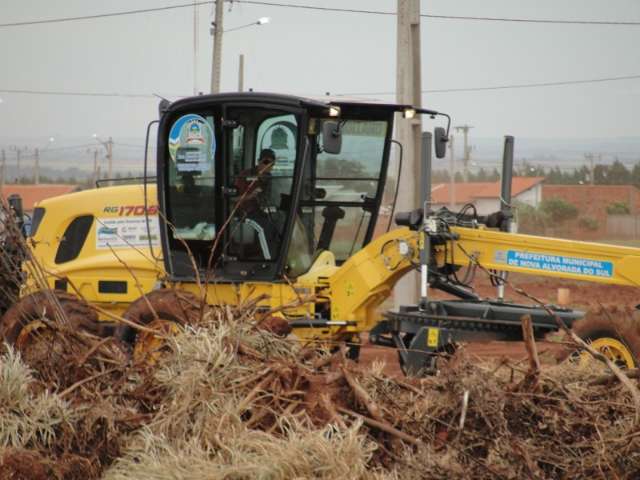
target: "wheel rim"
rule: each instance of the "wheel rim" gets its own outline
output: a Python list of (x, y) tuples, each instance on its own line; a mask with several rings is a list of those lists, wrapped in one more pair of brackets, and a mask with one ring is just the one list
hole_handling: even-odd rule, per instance
[(15, 345), (18, 350), (22, 350), (29, 345), (32, 341), (34, 337), (34, 333), (47, 327), (42, 321), (38, 320), (34, 320), (23, 326), (15, 342)]
[(148, 328), (157, 332), (156, 334), (145, 331), (138, 334), (134, 348), (133, 354), (133, 358), (136, 363), (145, 363), (149, 365), (153, 365), (157, 363), (162, 353), (163, 347), (165, 347), (167, 337), (174, 336), (180, 332), (180, 326), (175, 322), (169, 320), (159, 319), (147, 324)]
[[(632, 354), (628, 347), (623, 343), (615, 338), (607, 337), (602, 337), (594, 340), (590, 343), (591, 347), (602, 354), (611, 361), (620, 367), (627, 368), (635, 368), (636, 363)], [(587, 352), (583, 352), (580, 357), (581, 364), (591, 361), (591, 355)]]

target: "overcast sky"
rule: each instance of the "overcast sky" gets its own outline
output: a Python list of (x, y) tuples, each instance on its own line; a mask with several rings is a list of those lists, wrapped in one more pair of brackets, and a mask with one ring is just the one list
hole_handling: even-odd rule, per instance
[[(161, 12), (54, 24), (0, 28), (0, 89), (18, 89), (92, 92), (153, 93), (170, 96), (189, 95), (194, 89), (193, 7)], [(223, 91), (236, 90), (239, 53), (246, 54), (246, 86), (258, 90), (304, 94), (394, 92), (396, 17), (390, 16), (311, 11), (236, 3), (225, 9), (225, 28), (233, 28), (269, 15), (271, 24), (225, 33), (222, 81)], [(422, 19), (422, 89), (456, 88), (586, 79), (640, 74), (640, 26), (584, 26)], [(609, 138), (639, 135), (640, 79), (595, 84), (461, 93), (424, 94), (424, 105), (451, 113), (455, 124), (466, 123), (475, 126), (474, 136), (560, 137)], [(100, 98), (29, 95), (0, 92), (0, 137), (90, 137), (92, 133), (116, 137), (143, 137), (146, 123), (157, 116), (157, 100), (145, 98)], [(560, 19), (640, 21), (640, 2), (633, 0), (483, 0), (422, 0), (421, 13)], [(62, 0), (0, 0), (0, 23), (103, 13), (184, 3), (189, 0)], [(207, 92), (209, 87), (212, 42), (209, 29), (213, 5), (199, 6), (196, 89)], [(284, 3), (395, 11), (395, 0), (279, 0)]]

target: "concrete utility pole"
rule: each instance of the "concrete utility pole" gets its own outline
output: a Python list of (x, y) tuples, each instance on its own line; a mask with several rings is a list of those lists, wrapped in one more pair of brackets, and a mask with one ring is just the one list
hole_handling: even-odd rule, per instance
[(93, 171), (92, 184), (94, 187), (96, 183), (99, 178), (98, 161), (98, 150), (94, 148), (93, 155)]
[(211, 93), (220, 93), (221, 60), (222, 54), (223, 24), (223, 8), (224, 4), (223, 0), (216, 0), (215, 17), (212, 23), (212, 32), (214, 39), (212, 64), (211, 87)]
[(449, 202), (449, 209), (454, 211), (456, 204), (456, 181), (455, 177), (456, 171), (455, 152), (454, 145), (454, 136), (450, 134), (447, 146), (449, 148), (450, 174)]
[(35, 161), (34, 168), (34, 185), (38, 185), (40, 181), (40, 169), (39, 154), (39, 150), (37, 147), (35, 150), (34, 157)]
[[(420, 24), (420, 0), (398, 0), (397, 7), (397, 75), (396, 79), (397, 103), (417, 106), (421, 106), (421, 92), (422, 88), (421, 77)], [(421, 168), (420, 162), (421, 156), (421, 145), (422, 123), (419, 115), (411, 119), (405, 119), (399, 116), (396, 125), (395, 137), (404, 147), (402, 176), (399, 180), (399, 189), (396, 211), (409, 211), (419, 207)], [(396, 286), (394, 290), (394, 299), (397, 307), (404, 304), (416, 304), (419, 294), (418, 277), (412, 273), (404, 277)]]
[(585, 156), (584, 154), (585, 158), (589, 163), (590, 177), (590, 185), (594, 185), (595, 181), (595, 164), (594, 166), (595, 155), (592, 153), (586, 153)]
[(6, 172), (6, 153), (4, 149), (3, 148), (1, 153), (0, 180), (0, 188), (4, 187)]
[(238, 91), (241, 92), (244, 90), (244, 54), (240, 54), (239, 57), (239, 62), (238, 83)]
[(197, 95), (197, 72), (198, 50), (198, 29), (199, 17), (198, 5), (197, 0), (194, 0), (193, 3), (193, 95)]
[(474, 126), (465, 125), (454, 127), (456, 132), (463, 132), (463, 149), (464, 147), (463, 156), (463, 181), (468, 183), (469, 179), (469, 167), (471, 155), (471, 148), (468, 144), (468, 132)]
[(106, 143), (107, 154), (108, 166), (108, 178), (112, 180), (113, 166), (113, 142), (112, 137), (109, 137), (108, 141)]
[(16, 151), (16, 162), (17, 172), (16, 176), (17, 180), (16, 183), (19, 183), (20, 179), (20, 164), (21, 154), (21, 150), (18, 148)]

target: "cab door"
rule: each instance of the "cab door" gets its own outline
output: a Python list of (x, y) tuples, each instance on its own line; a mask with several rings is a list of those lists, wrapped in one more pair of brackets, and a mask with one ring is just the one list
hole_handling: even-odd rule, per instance
[[(224, 119), (225, 153), (223, 198), (225, 223), (223, 234), (224, 244), (222, 251), (222, 277), (232, 279), (271, 279), (278, 276), (283, 264), (283, 253), (288, 244), (288, 232), (291, 220), (297, 162), (299, 157), (300, 129), (300, 114), (275, 106), (245, 106), (235, 105), (226, 107)], [(266, 167), (263, 159), (272, 156), (273, 162)]]

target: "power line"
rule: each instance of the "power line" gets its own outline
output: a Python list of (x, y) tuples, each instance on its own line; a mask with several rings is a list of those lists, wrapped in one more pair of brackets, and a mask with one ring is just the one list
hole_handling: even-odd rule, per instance
[[(531, 83), (499, 85), (479, 87), (468, 87), (424, 90), (420, 93), (440, 93), (471, 92), (497, 90), (544, 87), (563, 86), (570, 85), (598, 83), (629, 80), (640, 79), (640, 75), (637, 74), (633, 75), (597, 78), (591, 79), (585, 79)], [(388, 92), (365, 92), (343, 93), (334, 94), (337, 96), (380, 96), (395, 95), (396, 92), (386, 91)]]
[[(420, 17), (425, 18), (449, 20), (483, 21), (500, 22), (536, 23), (549, 24), (567, 24), (590, 25), (640, 26), (640, 22), (628, 21), (583, 20), (563, 19), (536, 19), (505, 17), (460, 16), (451, 15), (421, 14)], [(397, 12), (391, 11), (385, 11), (343, 8), (329, 7), (323, 7), (307, 5), (294, 5), (286, 3), (252, 0), (235, 0), (239, 3), (258, 5), (301, 9), (321, 11), (383, 15), (395, 16)]]
[(178, 9), (202, 5), (216, 3), (214, 0), (172, 5), (160, 7), (112, 12), (99, 14), (68, 17), (62, 17), (37, 20), (16, 22), (0, 24), (0, 28), (5, 28), (25, 26), (69, 22), (87, 20), (130, 15), (143, 14)]
[[(587, 84), (640, 79), (640, 74), (632, 75), (586, 79), (532, 83), (513, 84), (489, 86), (434, 89), (422, 90), (422, 93), (444, 93), (467, 92), (485, 91), (511, 89), (547, 87)], [(40, 90), (12, 89), (6, 89), (0, 88), (0, 93), (28, 94), (33, 95), (72, 96), (99, 97), (148, 98), (159, 99), (158, 95), (151, 94), (137, 93), (95, 92)], [(396, 95), (396, 91), (381, 91), (377, 92), (359, 92), (339, 93), (333, 94), (336, 96), (383, 96)], [(170, 95), (164, 95), (170, 97), (184, 97), (189, 96), (186, 94), (174, 94)]]
[(134, 93), (100, 92), (91, 92), (69, 91), (43, 90), (13, 89), (4, 89), (0, 88), (0, 93), (26, 94), (37, 95), (71, 96), (102, 97), (114, 97), (137, 98), (158, 98), (157, 96), (152, 94)]
[[(422, 18), (442, 20), (477, 21), (546, 24), (606, 26), (640, 26), (640, 21), (621, 21), (566, 19), (540, 19), (505, 17), (464, 16), (429, 14), (420, 14)], [(98, 14), (24, 21), (0, 24), (0, 28), (7, 28), (78, 21), (90, 20), (113, 17), (152, 13), (215, 4), (215, 0), (208, 0), (143, 9), (139, 9)], [(251, 0), (234, 0), (238, 3), (296, 9), (330, 12), (392, 16), (396, 16), (396, 12), (374, 10), (316, 6), (312, 5), (300, 5), (278, 2)]]
[(589, 20), (559, 19), (534, 19), (524, 18), (502, 17), (461, 16), (426, 14), (422, 14), (421, 17), (427, 18), (453, 20), (479, 21), (502, 22), (523, 23), (546, 24), (574, 25), (609, 26), (639, 26), (640, 22), (634, 21), (611, 21)]

